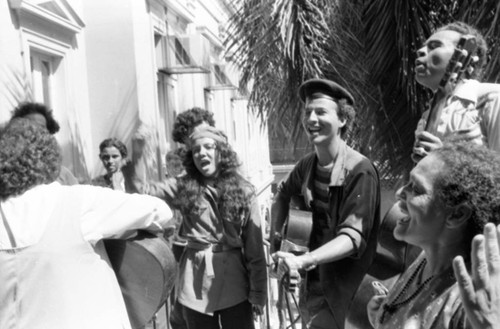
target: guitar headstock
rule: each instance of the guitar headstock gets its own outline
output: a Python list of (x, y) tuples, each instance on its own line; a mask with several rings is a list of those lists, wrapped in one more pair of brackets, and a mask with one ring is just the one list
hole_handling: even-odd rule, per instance
[(469, 65), (479, 60), (475, 53), (477, 48), (477, 44), (476, 39), (473, 35), (465, 35), (461, 37), (449, 62), (444, 75), (439, 85), (440, 89), (452, 89), (460, 79), (462, 74), (467, 70), (471, 70), (473, 68)]

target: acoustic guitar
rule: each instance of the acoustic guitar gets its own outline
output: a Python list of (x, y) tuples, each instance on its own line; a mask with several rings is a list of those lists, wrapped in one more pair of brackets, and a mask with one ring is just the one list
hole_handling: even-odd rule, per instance
[[(295, 209), (292, 201), (287, 219), (285, 221), (280, 234), (281, 237), (279, 247), (279, 251), (289, 252), (299, 256), (309, 251), (309, 243), (313, 225), (312, 218), (312, 212), (303, 210)], [(274, 266), (274, 276), (279, 280), (278, 291), (278, 299), (276, 303), (280, 329), (290, 328), (295, 329), (297, 324), (300, 320), (300, 316), (293, 311), (299, 309), (298, 303), (294, 295), (300, 281), (300, 275), (298, 272), (294, 273), (281, 273), (279, 263)], [(290, 322), (290, 326), (285, 325)]]
[(312, 230), (312, 213), (313, 212), (295, 209), (289, 209), (289, 213), (282, 230), (281, 236), (282, 236), (280, 251), (284, 251), (293, 253), (297, 255), (302, 254), (309, 251), (309, 243)]
[(145, 231), (138, 231), (137, 236), (126, 240), (110, 239), (103, 240), (112, 266), (118, 280), (128, 313), (132, 328), (137, 329), (144, 328), (147, 323), (151, 321), (156, 313), (165, 303), (174, 285), (177, 270), (175, 258), (167, 242), (164, 238)]

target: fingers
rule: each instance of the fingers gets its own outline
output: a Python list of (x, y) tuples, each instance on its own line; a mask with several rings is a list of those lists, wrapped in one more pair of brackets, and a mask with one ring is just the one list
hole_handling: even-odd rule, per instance
[(476, 290), (484, 288), (489, 280), (488, 265), (486, 261), (485, 254), (485, 239), (483, 235), (479, 235), (473, 238), (472, 244), (471, 259), (471, 263), (472, 279)]
[(388, 294), (388, 290), (381, 282), (377, 281), (374, 281), (371, 283), (376, 295), (379, 295), (384, 296)]
[(255, 315), (261, 316), (263, 313), (263, 306), (255, 304), (252, 304), (252, 309)]
[(486, 258), (486, 262), (488, 267), (489, 275), (490, 277), (500, 275), (500, 256), (499, 245), (498, 232), (493, 223), (489, 223), (485, 225), (484, 232)]
[(378, 323), (377, 319), (377, 315), (380, 308), (383, 303), (386, 299), (388, 297), (380, 295), (374, 295), (367, 304), (367, 313), (369, 321), (372, 325), (374, 327), (376, 327), (375, 323)]
[(426, 131), (422, 131), (416, 135), (415, 143), (413, 150), (413, 155), (416, 157), (424, 157), (430, 152), (441, 147), (442, 147), (442, 142), (440, 138)]
[(475, 299), (475, 292), (473, 284), (472, 279), (467, 271), (464, 261), (462, 256), (456, 256), (453, 261), (453, 266), (454, 274), (458, 284), (461, 296), (463, 302), (466, 307), (474, 303)]
[(258, 321), (260, 316), (262, 316), (264, 312), (263, 310), (263, 306), (255, 304), (252, 304), (252, 309), (254, 321)]
[(442, 144), (442, 142), (440, 138), (436, 136), (429, 132), (425, 131), (420, 131), (416, 136), (416, 140), (420, 142), (428, 143), (433, 144)]
[(417, 149), (421, 150), (420, 151), (420, 155), (426, 155), (430, 152), (441, 147), (442, 146), (441, 143), (438, 143), (430, 141), (426, 141), (419, 140), (416, 144), (414, 150)]
[(279, 259), (283, 259), (288, 258), (294, 256), (292, 253), (285, 252), (281, 251), (277, 251), (279, 252), (276, 252), (271, 255), (274, 261), (278, 261)]

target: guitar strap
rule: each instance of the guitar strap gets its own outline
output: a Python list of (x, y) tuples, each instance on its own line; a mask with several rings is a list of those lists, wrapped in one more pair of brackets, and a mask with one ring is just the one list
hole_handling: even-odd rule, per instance
[(2, 219), (2, 221), (6, 230), (12, 248), (16, 248), (17, 246), (12, 230), (8, 222), (2, 207), (0, 203), (0, 212)]

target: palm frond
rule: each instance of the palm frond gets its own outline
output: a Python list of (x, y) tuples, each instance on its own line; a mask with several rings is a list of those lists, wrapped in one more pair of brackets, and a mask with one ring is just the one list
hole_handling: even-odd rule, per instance
[(241, 92), (248, 92), (250, 104), (263, 116), (267, 117), (270, 131), (279, 130), (292, 136), (296, 142), (303, 137), (300, 121), (300, 102), (297, 96), (297, 89), (304, 80), (315, 77), (324, 77), (337, 81), (348, 88), (356, 97), (358, 117), (347, 141), (370, 157), (377, 164), (382, 177), (391, 178), (407, 173), (412, 166), (410, 156), (416, 124), (421, 114), (426, 108), (431, 94), (415, 82), (414, 63), (417, 49), (436, 27), (454, 20), (462, 20), (480, 29), (485, 35), (490, 46), (489, 63), (485, 71), (485, 79), (491, 82), (500, 81), (500, 2), (495, 1), (451, 0), (438, 1), (426, 0), (357, 0), (353, 1), (301, 0), (234, 0), (235, 14), (231, 20), (227, 45), (234, 60), (243, 72), (240, 86)]

